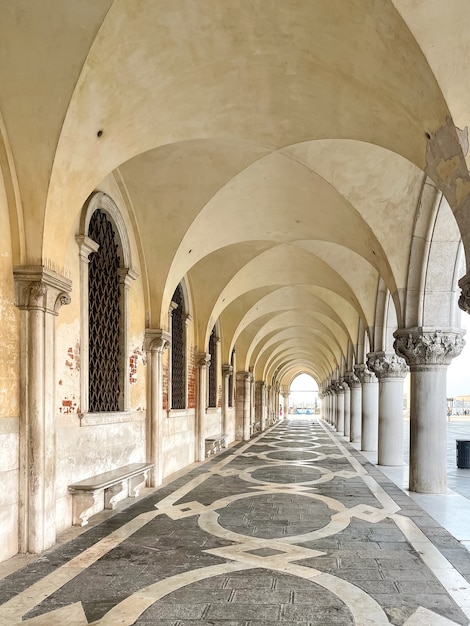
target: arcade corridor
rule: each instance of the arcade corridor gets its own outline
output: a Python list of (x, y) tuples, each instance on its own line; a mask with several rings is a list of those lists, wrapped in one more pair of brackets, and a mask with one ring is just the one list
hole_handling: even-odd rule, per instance
[(186, 473), (70, 541), (52, 549), (0, 581), (0, 624), (45, 626), (117, 626), (263, 626), (278, 624), (285, 626), (382, 626), (388, 624), (415, 626), (468, 625), (470, 618), (470, 553), (328, 425), (316, 417), (285, 420), (247, 443), (239, 443)]

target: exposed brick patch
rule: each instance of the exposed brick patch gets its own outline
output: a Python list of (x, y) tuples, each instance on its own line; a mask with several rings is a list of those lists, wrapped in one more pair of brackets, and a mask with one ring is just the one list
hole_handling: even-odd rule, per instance
[(145, 354), (143, 346), (140, 348), (135, 348), (129, 358), (129, 381), (131, 385), (137, 383), (137, 375), (138, 363), (140, 357), (145, 365)]
[(163, 378), (163, 385), (162, 383), (163, 389), (163, 398), (162, 400), (163, 410), (167, 410), (168, 408), (168, 390), (169, 380), (168, 373), (169, 369), (168, 367), (168, 363), (164, 363), (163, 366), (163, 372), (162, 370)]
[(80, 370), (80, 345), (78, 341), (74, 347), (69, 347), (67, 353), (67, 358), (65, 362), (66, 367), (72, 370)]
[(71, 399), (66, 397), (62, 400), (61, 405), (59, 408), (59, 412), (63, 414), (71, 414), (80, 412), (80, 408), (78, 403), (73, 396)]

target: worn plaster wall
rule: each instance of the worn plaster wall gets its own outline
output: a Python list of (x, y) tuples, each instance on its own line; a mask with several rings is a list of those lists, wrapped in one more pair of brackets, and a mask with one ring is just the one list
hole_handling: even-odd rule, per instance
[[(146, 357), (144, 349), (144, 299), (138, 253), (136, 248), (130, 220), (116, 186), (111, 178), (99, 188), (109, 194), (119, 207), (125, 221), (131, 245), (132, 263), (139, 277), (131, 282), (129, 295), (130, 313), (128, 322), (129, 332), (129, 357), (125, 367), (129, 383), (129, 412), (80, 418), (80, 370), (82, 366), (80, 355), (81, 342), (80, 333), (80, 274), (78, 248), (75, 238), (79, 228), (79, 214), (76, 219), (74, 232), (69, 234), (65, 266), (72, 280), (71, 304), (61, 309), (56, 328), (56, 496), (56, 526), (59, 533), (71, 525), (72, 517), (72, 501), (67, 489), (68, 485), (90, 476), (134, 462), (146, 461)], [(97, 503), (96, 511), (102, 509), (104, 503)]]
[(3, 186), (3, 182), (0, 177), (0, 254), (0, 344), (2, 348), (0, 354), (0, 507), (0, 562), (14, 555), (18, 550), (18, 527), (19, 433), (19, 346), (18, 342), (19, 330), (19, 312), (14, 305), (14, 292), (12, 268), (12, 257), (9, 220)]

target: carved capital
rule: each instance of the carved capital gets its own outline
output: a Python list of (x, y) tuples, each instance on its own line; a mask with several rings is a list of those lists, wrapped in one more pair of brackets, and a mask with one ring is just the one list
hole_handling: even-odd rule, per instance
[(146, 329), (145, 334), (145, 347), (146, 351), (151, 352), (156, 352), (163, 353), (171, 344), (171, 335), (167, 331), (160, 329)]
[(222, 374), (224, 377), (228, 377), (232, 375), (233, 373), (233, 366), (232, 366), (228, 364), (224, 364), (223, 366), (222, 364)]
[(377, 378), (373, 372), (369, 370), (365, 364), (359, 364), (354, 366), (354, 372), (362, 384), (377, 382)]
[(454, 357), (458, 356), (461, 352), (465, 343), (463, 337), (464, 332), (460, 329), (429, 329), (419, 327), (395, 331), (394, 336), (395, 337), (394, 348), (397, 354), (405, 359), (411, 370), (418, 371), (422, 369), (426, 369), (438, 367), (448, 366)]
[(52, 270), (43, 266), (22, 266), (14, 268), (15, 292), (15, 304), (19, 309), (41, 311), (55, 315), (57, 315), (61, 306), (69, 304), (71, 300), (69, 294), (72, 288), (71, 281)]
[(236, 376), (237, 380), (242, 381), (246, 381), (251, 382), (252, 378), (252, 373), (248, 371), (237, 371)]
[(379, 380), (390, 378), (403, 378), (408, 374), (409, 369), (404, 359), (396, 354), (392, 352), (379, 351), (370, 353), (367, 356), (367, 368), (373, 372)]
[(208, 367), (210, 364), (211, 360), (211, 356), (209, 353), (201, 352), (202, 353), (197, 353), (196, 358), (196, 362), (198, 367), (202, 368), (203, 367)]
[(333, 388), (335, 393), (338, 394), (344, 394), (344, 382), (343, 384), (342, 380), (335, 380), (337, 381), (333, 381)]
[(361, 387), (361, 382), (354, 372), (355, 371), (350, 371), (352, 372), (346, 372), (344, 379), (345, 383), (351, 388), (357, 388)]

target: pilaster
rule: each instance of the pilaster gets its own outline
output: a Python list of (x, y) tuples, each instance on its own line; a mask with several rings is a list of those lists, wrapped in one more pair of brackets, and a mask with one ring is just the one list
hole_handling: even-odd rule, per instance
[(56, 539), (55, 522), (55, 460), (56, 456), (55, 439), (55, 319), (61, 306), (70, 303), (71, 281), (51, 270), (42, 266), (14, 267), (15, 293), (15, 305), (21, 310), (20, 363), (20, 514), (20, 548), (22, 552), (38, 553), (53, 545)]
[(162, 358), (164, 351), (171, 345), (171, 337), (169, 333), (161, 329), (146, 329), (145, 334), (145, 346), (147, 354), (147, 392), (148, 396), (147, 407), (147, 452), (148, 460), (154, 464), (154, 468), (150, 474), (149, 481), (150, 486), (156, 487), (162, 483), (163, 477), (163, 374)]
[(207, 397), (207, 381), (208, 371), (211, 361), (211, 354), (202, 352), (196, 355), (197, 371), (197, 391), (196, 414), (196, 461), (203, 461), (205, 458), (205, 421)]
[(228, 422), (229, 400), (230, 389), (229, 380), (233, 373), (233, 366), (226, 364), (222, 364), (222, 369), (223, 391), (222, 389), (223, 397), (222, 426), (223, 434), (227, 434), (228, 430)]

